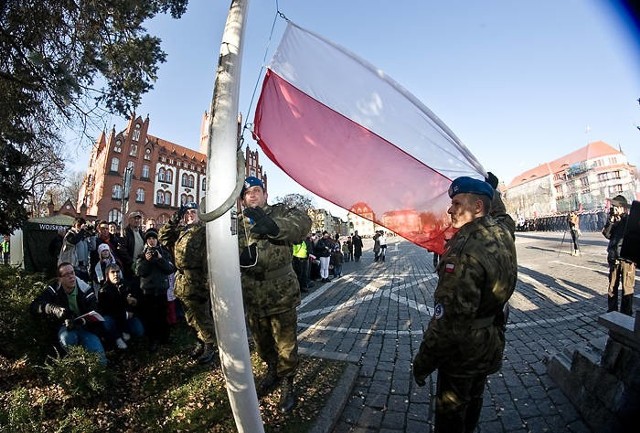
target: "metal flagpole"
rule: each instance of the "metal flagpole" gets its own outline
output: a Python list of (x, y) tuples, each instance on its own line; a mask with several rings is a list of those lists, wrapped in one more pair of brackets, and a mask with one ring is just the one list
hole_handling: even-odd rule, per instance
[[(238, 431), (242, 433), (263, 433), (264, 429), (260, 415), (251, 366), (241, 288), (235, 205), (226, 214), (206, 224), (207, 236), (208, 272), (213, 312), (222, 368), (226, 381), (229, 399)], [(208, 209), (213, 209), (229, 199), (237, 184), (237, 156), (238, 134), (237, 117), (238, 113), (242, 42), (248, 0), (232, 0), (223, 35), (209, 119), (209, 135), (207, 155), (206, 201)]]

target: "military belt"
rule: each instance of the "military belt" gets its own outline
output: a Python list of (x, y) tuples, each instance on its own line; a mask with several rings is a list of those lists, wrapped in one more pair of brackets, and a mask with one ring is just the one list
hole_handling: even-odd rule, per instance
[(496, 317), (497, 316), (492, 316), (488, 317), (480, 318), (474, 320), (471, 325), (471, 329), (480, 329), (488, 327), (494, 324)]
[(283, 267), (272, 271), (253, 273), (255, 272), (249, 272), (249, 275), (254, 279), (258, 281), (262, 281), (273, 280), (278, 279), (287, 275), (293, 273), (293, 269), (290, 264)]

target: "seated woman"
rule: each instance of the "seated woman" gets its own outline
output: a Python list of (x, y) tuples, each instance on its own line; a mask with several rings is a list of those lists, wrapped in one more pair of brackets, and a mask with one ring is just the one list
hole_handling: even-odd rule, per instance
[(132, 336), (139, 337), (144, 334), (144, 329), (142, 323), (135, 313), (135, 308), (137, 304), (137, 295), (131, 292), (130, 288), (122, 280), (120, 268), (117, 264), (111, 264), (106, 267), (106, 279), (104, 283), (100, 288), (98, 294), (98, 310), (104, 317), (105, 321), (104, 325), (109, 343), (115, 343), (116, 347), (120, 349), (127, 349), (126, 341)]

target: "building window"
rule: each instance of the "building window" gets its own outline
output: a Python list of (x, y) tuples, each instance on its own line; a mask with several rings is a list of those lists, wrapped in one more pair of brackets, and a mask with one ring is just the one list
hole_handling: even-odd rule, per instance
[(138, 146), (137, 144), (132, 144), (131, 146), (129, 155), (133, 157), (135, 157), (137, 156), (137, 152)]
[(150, 148), (146, 148), (145, 150), (144, 159), (146, 160), (150, 160), (151, 158), (151, 150)]
[(136, 141), (138, 141), (140, 137), (140, 125), (136, 123), (135, 128), (132, 134), (132, 139)]
[(156, 204), (160, 205), (165, 204), (164, 199), (164, 195), (163, 191), (158, 191), (156, 197)]
[(128, 161), (127, 164), (127, 168), (129, 168), (133, 174), (134, 168), (134, 162), (132, 161)]
[(180, 200), (180, 204), (182, 205), (186, 203), (187, 201), (187, 195), (185, 194), (181, 194)]
[(202, 190), (206, 190), (206, 177), (203, 177), (202, 180), (202, 184), (201, 188)]
[(166, 173), (164, 168), (160, 168), (158, 172), (158, 181), (161, 182), (165, 182), (165, 173)]
[(582, 188), (583, 187), (589, 187), (589, 181), (587, 177), (582, 177), (580, 180)]
[(166, 182), (168, 183), (172, 183), (172, 181), (173, 173), (171, 169), (167, 169), (166, 172)]
[(613, 178), (616, 179), (620, 179), (621, 177), (620, 171), (618, 170), (617, 170), (613, 172)]
[(188, 195), (187, 198), (187, 202), (193, 202), (195, 201), (193, 196), (192, 195)]
[(172, 194), (169, 192), (167, 190), (164, 194), (164, 201), (166, 205), (171, 205), (172, 203)]
[(113, 186), (112, 191), (112, 198), (114, 199), (121, 200), (122, 198), (122, 186), (118, 184), (117, 184)]
[(185, 173), (184, 173), (181, 178), (182, 186), (184, 187), (188, 187), (188, 175)]
[(117, 173), (119, 169), (119, 159), (115, 157), (111, 159), (111, 166), (110, 171), (113, 172)]
[(111, 209), (108, 213), (108, 221), (111, 222), (115, 222), (119, 225), (122, 221), (122, 215), (120, 210), (113, 208), (115, 209)]
[(114, 148), (114, 151), (118, 153), (121, 153), (122, 149), (122, 144), (121, 140), (116, 140)]
[(145, 199), (145, 192), (143, 188), (138, 188), (136, 191), (136, 202), (140, 203), (144, 203)]
[(143, 165), (142, 171), (141, 178), (145, 179), (149, 179), (150, 170), (149, 165), (145, 164), (146, 165)]

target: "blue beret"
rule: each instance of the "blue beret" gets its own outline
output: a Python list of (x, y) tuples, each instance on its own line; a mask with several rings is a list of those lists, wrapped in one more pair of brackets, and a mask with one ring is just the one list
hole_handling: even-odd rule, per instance
[(198, 204), (194, 202), (188, 202), (184, 204), (183, 207), (188, 210), (191, 209), (198, 209)]
[(245, 179), (243, 187), (241, 191), (241, 193), (240, 197), (243, 198), (246, 191), (248, 189), (254, 186), (258, 186), (262, 188), (264, 191), (264, 185), (262, 181), (256, 177), (252, 176), (250, 176)]
[(448, 192), (449, 197), (452, 198), (456, 195), (462, 193), (467, 193), (487, 196), (491, 199), (493, 199), (494, 191), (493, 187), (488, 183), (484, 181), (465, 176), (463, 176), (455, 179), (450, 186)]

